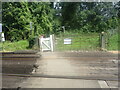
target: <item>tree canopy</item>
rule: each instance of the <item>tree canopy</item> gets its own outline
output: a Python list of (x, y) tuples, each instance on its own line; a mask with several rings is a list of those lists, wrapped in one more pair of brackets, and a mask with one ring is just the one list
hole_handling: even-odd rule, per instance
[[(34, 2), (5, 2), (1, 5), (3, 5), (2, 9), (3, 15), (3, 30), (5, 33), (6, 39), (9, 40), (13, 41), (16, 40), (27, 39), (32, 35), (38, 35), (46, 33), (48, 33), (52, 32), (52, 26), (53, 28), (52, 24), (53, 20), (52, 19), (52, 10), (50, 6), (51, 3), (39, 2), (40, 3)], [(32, 26), (32, 31), (30, 27), (30, 26), (30, 22)]]
[(98, 32), (105, 31), (112, 28), (116, 28), (118, 25), (118, 23), (117, 18), (118, 20), (117, 13), (117, 9), (115, 8), (115, 4), (111, 2), (83, 2), (75, 3), (72, 2), (68, 3), (62, 3), (63, 8), (62, 11), (62, 20), (63, 26), (64, 24), (66, 28), (74, 29), (78, 29), (86, 32), (90, 31), (91, 32)]
[[(99, 32), (106, 31), (110, 29), (116, 29), (119, 24), (118, 20), (120, 16), (120, 2), (115, 3), (111, 2), (57, 2), (59, 3), (49, 2), (3, 2), (2, 5), (2, 17), (3, 31), (5, 34), (6, 39), (11, 41), (22, 40), (27, 39), (32, 36), (38, 36), (42, 34), (48, 35), (52, 33), (56, 33), (62, 30), (62, 29), (60, 28), (64, 26), (66, 30), (76, 30), (86, 32)], [(30, 22), (32, 27), (31, 29), (30, 27)]]

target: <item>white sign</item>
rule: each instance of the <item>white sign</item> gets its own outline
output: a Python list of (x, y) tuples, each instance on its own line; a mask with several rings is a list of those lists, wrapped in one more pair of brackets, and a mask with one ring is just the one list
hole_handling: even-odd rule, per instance
[(2, 32), (2, 24), (0, 22), (0, 32)]
[(65, 39), (64, 40), (64, 44), (71, 44), (71, 39), (67, 38)]
[(1, 38), (2, 36), (2, 41), (5, 41), (4, 33), (2, 33)]

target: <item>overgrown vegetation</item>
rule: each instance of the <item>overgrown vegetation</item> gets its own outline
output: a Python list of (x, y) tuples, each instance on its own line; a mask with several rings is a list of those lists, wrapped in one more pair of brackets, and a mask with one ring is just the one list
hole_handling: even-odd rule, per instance
[[(73, 33), (77, 34), (76, 31), (79, 35), (75, 37), (70, 37), (73, 39), (72, 44), (72, 48), (77, 50), (78, 49), (83, 49), (87, 46), (88, 49), (98, 49), (98, 34), (102, 32), (102, 31), (107, 32), (112, 29), (115, 30), (119, 25), (118, 19), (119, 19), (120, 2), (60, 2), (56, 3), (52, 2), (3, 2), (2, 5), (2, 17), (3, 31), (5, 34), (5, 39), (7, 40), (6, 44), (2, 44), (7, 46), (7, 44), (10, 40), (10, 43), (13, 42), (24, 40), (28, 40), (29, 45), (29, 49), (33, 47), (35, 37), (39, 37), (41, 35), (48, 36), (51, 34), (57, 34), (65, 32), (70, 32), (67, 34), (72, 34), (74, 30), (75, 32)], [(110, 43), (108, 43), (112, 45), (109, 45), (108, 49), (115, 49), (115, 47), (112, 47), (113, 43), (111, 41), (116, 41), (111, 39)], [(77, 45), (82, 45), (79, 47), (74, 47)], [(79, 38), (80, 42), (77, 42)], [(81, 32), (83, 33), (85, 34), (81, 34)], [(60, 42), (62, 42), (61, 39)]]
[[(51, 32), (52, 32), (52, 22), (53, 24), (52, 16), (53, 18), (52, 13), (53, 15), (52, 10), (52, 8), (50, 6), (51, 3), (39, 2), (40, 3), (34, 2), (3, 2), (2, 4), (3, 8), (2, 6), (2, 12), (3, 18), (2, 16), (3, 22), (3, 32), (5, 33), (5, 37), (7, 40), (14, 41), (25, 40), (29, 38), (31, 36), (37, 36), (35, 35), (39, 36), (41, 34), (47, 34)], [(31, 22), (31, 27), (30, 25)]]
[[(67, 32), (64, 34), (60, 34), (62, 35), (57, 36), (56, 48), (55, 49), (59, 51), (74, 50), (72, 51), (77, 50), (99, 50), (100, 49), (99, 42), (99, 34), (97, 33), (90, 33), (76, 32)], [(65, 38), (71, 39), (71, 44), (64, 44), (64, 39), (67, 39)]]
[(118, 8), (119, 2), (118, 4), (110, 2), (81, 2), (77, 3), (79, 2), (72, 3), (73, 2), (69, 3), (62, 3), (61, 7), (62, 6), (63, 6), (62, 13), (62, 25), (64, 25), (65, 26), (67, 30), (72, 29), (77, 29), (87, 33), (88, 32), (97, 32), (108, 31), (110, 29), (116, 28), (118, 25), (118, 18), (117, 16), (118, 12)]
[(21, 41), (12, 42), (8, 41), (1, 43), (0, 42), (0, 46), (3, 46), (1, 47), (2, 51), (12, 51), (23, 50), (27, 50), (29, 48), (26, 48), (30, 45), (29, 44), (27, 40), (19, 40)]
[(119, 39), (120, 35), (118, 34), (116, 34), (114, 35), (109, 38), (108, 45), (107, 49), (110, 50), (118, 50), (119, 44), (120, 43)]
[[(62, 26), (64, 26), (66, 30), (71, 30), (76, 29), (87, 33), (88, 32), (100, 32), (108, 30), (112, 28), (116, 28), (118, 25), (118, 15), (117, 17), (118, 11), (119, 3), (105, 2), (67, 2), (57, 3), (55, 7), (54, 3), (46, 2), (3, 2), (2, 5), (2, 9), (3, 31), (7, 40), (15, 41), (28, 39), (31, 36), (29, 35), (38, 36), (41, 34), (49, 35), (49, 34), (58, 32), (62, 30)], [(31, 24), (31, 29), (30, 26), (30, 22)], [(54, 5), (54, 9), (53, 7)]]

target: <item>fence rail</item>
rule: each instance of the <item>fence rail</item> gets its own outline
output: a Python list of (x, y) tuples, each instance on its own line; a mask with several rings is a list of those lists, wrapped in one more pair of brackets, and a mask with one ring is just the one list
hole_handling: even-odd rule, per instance
[[(59, 51), (74, 50), (99, 50), (100, 49), (99, 40), (99, 34), (95, 33), (93, 34), (63, 34), (56, 36), (55, 37), (55, 51)], [(71, 39), (71, 43), (69, 44), (64, 44), (65, 39)]]

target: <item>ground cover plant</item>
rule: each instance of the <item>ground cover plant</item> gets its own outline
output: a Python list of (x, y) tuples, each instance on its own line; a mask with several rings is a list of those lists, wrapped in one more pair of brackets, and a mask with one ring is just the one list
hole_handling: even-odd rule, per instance
[(1, 49), (4, 53), (5, 52), (8, 51), (6, 52), (11, 51), (24, 50), (27, 50), (27, 48), (29, 44), (27, 40), (22, 40), (14, 42), (6, 41), (2, 43), (0, 43)]
[[(25, 41), (29, 43), (28, 47), (33, 49), (33, 42), (35, 37), (39, 37), (43, 34), (46, 38), (47, 37), (51, 34), (53, 34), (58, 35), (59, 41), (60, 44), (57, 44), (57, 48), (63, 48), (67, 50), (71, 49), (72, 50), (99, 50), (100, 46), (99, 45), (100, 41), (99, 40), (99, 34), (104, 31), (105, 32), (110, 32), (108, 31), (112, 29), (115, 30), (119, 25), (119, 15), (120, 2), (56, 2), (7, 2), (3, 2), (2, 4), (2, 8), (0, 8), (0, 10), (2, 14), (2, 30), (5, 35), (5, 40), (8, 42), (4, 42), (2, 46), (4, 46), (2, 50), (14, 50), (29, 49), (22, 46), (18, 47), (14, 47), (14, 44), (20, 41), (22, 43), (21, 41)], [(111, 50), (117, 50), (117, 45), (118, 41), (116, 38), (118, 37), (113, 35), (109, 39), (106, 49)], [(70, 45), (63, 45), (63, 42), (64, 38), (68, 38), (67, 37), (72, 39), (72, 44)], [(60, 31), (63, 36), (59, 36)], [(71, 36), (69, 37), (64, 34), (68, 34)], [(73, 33), (77, 35), (76, 36), (72, 35)], [(74, 30), (75, 30), (77, 31), (75, 33)], [(12, 48), (14, 49), (9, 49)], [(59, 49), (62, 50), (64, 49)]]
[(118, 33), (110, 37), (108, 43), (107, 50), (119, 50), (118, 46), (119, 46), (120, 41), (119, 40), (120, 35)]
[[(56, 44), (56, 48), (55, 49), (59, 51), (70, 50), (99, 50), (100, 49), (99, 42), (99, 33), (86, 33), (82, 32), (84, 33), (80, 32), (77, 33), (73, 32), (67, 32), (63, 34), (57, 36)], [(67, 38), (71, 39), (71, 44), (66, 45), (65, 43), (64, 45), (64, 39), (66, 39)]]

